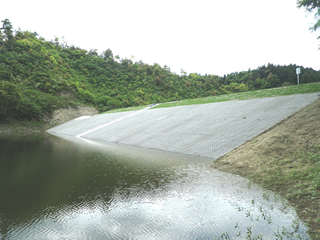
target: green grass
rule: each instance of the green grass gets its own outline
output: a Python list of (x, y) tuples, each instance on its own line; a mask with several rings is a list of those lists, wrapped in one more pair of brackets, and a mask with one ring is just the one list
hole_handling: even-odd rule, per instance
[[(257, 183), (266, 188), (279, 193), (293, 204), (295, 205), (298, 214), (304, 221), (308, 220), (307, 224), (310, 230), (310, 235), (314, 237), (311, 239), (320, 239), (319, 232), (314, 229), (319, 229), (319, 212), (320, 208), (316, 201), (320, 200), (320, 145), (307, 148), (302, 147), (298, 150), (294, 151), (289, 147), (281, 153), (288, 157), (284, 158), (280, 156), (276, 157), (271, 161), (266, 163), (266, 166), (262, 166), (263, 174), (255, 174), (248, 176), (253, 182)], [(287, 154), (283, 152), (288, 151)]]
[[(262, 182), (268, 186), (272, 185), (277, 190), (285, 191), (284, 189), (288, 191), (286, 198), (290, 200), (291, 199), (298, 199), (304, 196), (311, 197), (320, 198), (320, 146), (315, 146), (311, 148), (294, 154), (292, 154), (290, 158), (281, 159), (277, 158), (267, 164), (271, 167), (267, 171), (270, 173), (267, 176), (262, 178)], [(291, 164), (295, 164), (298, 166), (293, 168)], [(292, 188), (287, 188), (284, 186), (292, 186)]]
[(276, 88), (266, 89), (246, 92), (227, 94), (216, 96), (212, 96), (203, 98), (191, 99), (174, 102), (167, 103), (163, 103), (153, 108), (171, 107), (178, 106), (198, 104), (203, 104), (216, 102), (220, 102), (234, 100), (244, 100), (256, 98), (260, 98), (280, 96), (290, 95), (297, 94), (303, 94), (307, 93), (320, 92), (320, 82), (316, 83), (312, 83)]
[[(320, 82), (316, 83), (312, 83), (276, 88), (268, 89), (245, 92), (226, 94), (222, 95), (206, 97), (204, 98), (190, 99), (174, 102), (162, 103), (152, 108), (159, 108), (179, 106), (187, 105), (200, 104), (228, 101), (235, 100), (244, 100), (256, 98), (260, 98), (280, 96), (290, 95), (297, 94), (303, 94), (307, 93), (320, 92)], [(149, 105), (143, 105), (141, 106), (137, 106), (125, 108), (113, 109), (109, 111), (102, 113), (103, 114), (123, 112), (130, 111), (134, 111), (141, 110)]]

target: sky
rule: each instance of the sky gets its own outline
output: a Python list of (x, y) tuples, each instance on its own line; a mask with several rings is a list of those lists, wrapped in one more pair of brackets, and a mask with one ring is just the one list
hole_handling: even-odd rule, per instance
[(320, 70), (320, 50), (318, 50), (320, 42), (317, 38), (320, 32), (310, 33), (309, 28), (315, 20), (312, 15), (308, 16), (304, 10), (296, 8), (296, 0), (230, 0), (226, 1), (208, 0), (95, 0), (88, 1), (78, 0), (57, 0), (53, 1), (41, 0), (11, 0), (1, 2), (0, 13), (0, 20), (9, 19), (14, 29), (35, 32), (47, 40), (53, 40), (57, 37), (66, 41), (69, 46), (73, 45), (88, 50), (96, 48), (99, 54), (110, 48), (115, 56), (119, 55), (121, 59), (134, 57), (134, 61), (142, 61), (149, 64), (157, 63), (162, 66), (166, 65), (170, 67), (172, 72), (180, 74), (182, 68), (186, 73), (215, 74), (220, 76), (234, 72), (246, 71), (270, 63), (277, 65), (284, 65), (295, 64)]

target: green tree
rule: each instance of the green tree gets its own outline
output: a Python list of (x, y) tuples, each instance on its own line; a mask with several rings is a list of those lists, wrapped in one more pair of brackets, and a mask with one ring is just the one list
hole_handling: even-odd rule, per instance
[(187, 74), (187, 73), (184, 69), (180, 69), (180, 70), (182, 76), (186, 76)]
[(11, 22), (7, 19), (4, 20), (0, 22), (4, 23), (3, 24), (2, 28), (0, 28), (2, 30), (3, 30), (4, 33), (7, 41), (8, 40), (10, 41), (13, 37), (13, 33), (12, 26)]
[(4, 36), (1, 30), (0, 31), (0, 46), (4, 45), (3, 44), (4, 38)]
[(97, 49), (90, 49), (90, 52), (89, 50), (88, 55), (90, 55), (96, 57), (98, 56)]
[(120, 62), (120, 57), (121, 56), (117, 55), (115, 57), (118, 62)]
[[(313, 13), (316, 20), (315, 24), (311, 27), (310, 28), (311, 31), (316, 31), (319, 27), (320, 29), (320, 0), (298, 0), (297, 2), (298, 8), (304, 7), (307, 12), (309, 13)], [(320, 39), (320, 36), (318, 36), (318, 39)], [(320, 50), (320, 47), (319, 48)]]
[(108, 62), (113, 62), (114, 59), (113, 54), (111, 50), (112, 49), (107, 49), (107, 50), (103, 52), (103, 59)]
[(4, 36), (1, 35), (0, 37), (0, 41), (5, 43), (6, 45), (6, 47), (11, 48), (12, 40), (13, 42), (13, 36), (14, 38), (11, 22), (7, 19), (4, 20), (0, 22), (4, 23), (3, 24), (2, 28), (0, 28), (0, 30), (3, 30)]

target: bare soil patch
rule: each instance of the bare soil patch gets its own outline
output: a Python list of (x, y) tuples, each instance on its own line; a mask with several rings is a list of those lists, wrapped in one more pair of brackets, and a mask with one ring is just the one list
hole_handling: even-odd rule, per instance
[(287, 199), (296, 210), (301, 220), (307, 223), (309, 228), (309, 232), (313, 239), (320, 239), (320, 99), (296, 113), (275, 126), (222, 157), (218, 159), (213, 163), (213, 167), (219, 170), (239, 175), (249, 179), (267, 189), (277, 192), (283, 197)]
[(70, 120), (77, 118), (81, 116), (90, 116), (95, 115), (99, 113), (98, 110), (92, 107), (84, 106), (79, 106), (75, 108), (65, 108), (59, 109), (54, 111), (52, 117), (46, 121), (52, 125), (58, 125)]

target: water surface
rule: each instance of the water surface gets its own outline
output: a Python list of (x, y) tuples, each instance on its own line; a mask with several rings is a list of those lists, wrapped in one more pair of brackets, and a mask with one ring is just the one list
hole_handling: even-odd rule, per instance
[(244, 239), (250, 235), (252, 238), (262, 235), (264, 239), (276, 239), (277, 234), (290, 239), (308, 238), (304, 224), (300, 222), (294, 211), (286, 201), (237, 176), (220, 172), (211, 168), (211, 160), (145, 149), (98, 142), (86, 142), (81, 140), (71, 141), (50, 135), (13, 138), (0, 138), (0, 236), (4, 239), (223, 239), (227, 236), (237, 239)]

